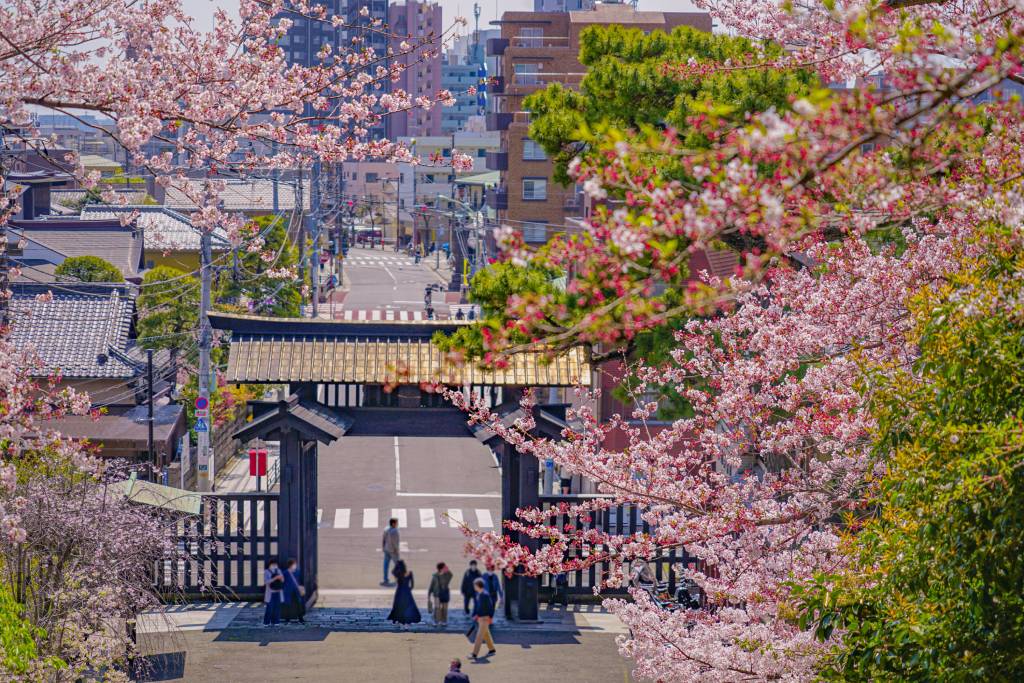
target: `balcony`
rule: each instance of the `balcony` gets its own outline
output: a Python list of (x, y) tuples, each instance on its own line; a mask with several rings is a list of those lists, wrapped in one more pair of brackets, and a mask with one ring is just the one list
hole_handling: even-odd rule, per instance
[(563, 205), (564, 211), (575, 213), (582, 213), (584, 206), (584, 199), (582, 193), (577, 193), (565, 197)]
[(491, 38), (486, 41), (486, 56), (500, 56), (504, 55), (505, 51), (509, 44), (509, 40), (500, 38)]
[(507, 188), (494, 188), (486, 190), (486, 202), (487, 206), (496, 211), (508, 209), (508, 195)]
[(502, 131), (507, 130), (513, 121), (514, 117), (513, 113), (507, 112), (501, 113), (491, 112), (486, 115), (487, 131)]
[(552, 48), (558, 48), (569, 49), (569, 36), (526, 36), (522, 35), (511, 38), (509, 45), (514, 48), (526, 49), (537, 48), (542, 48), (549, 50)]
[(507, 171), (509, 167), (508, 164), (508, 151), (488, 151), (486, 154), (486, 169), (493, 171)]
[(494, 76), (489, 79), (486, 87), (489, 94), (503, 94), (505, 91), (505, 80), (503, 76)]

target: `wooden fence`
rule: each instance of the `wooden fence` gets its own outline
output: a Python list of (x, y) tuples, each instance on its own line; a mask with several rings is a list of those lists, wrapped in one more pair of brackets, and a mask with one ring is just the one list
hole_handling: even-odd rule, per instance
[(203, 495), (199, 513), (176, 520), (173, 533), (177, 551), (173, 557), (158, 562), (154, 572), (154, 580), (158, 591), (169, 599), (205, 597), (232, 600), (262, 595), (263, 573), (266, 558), (277, 554), (277, 517), (278, 493), (232, 493)]
[[(567, 524), (574, 526), (576, 530), (599, 529), (613, 535), (629, 535), (639, 532), (650, 533), (650, 525), (640, 518), (640, 512), (635, 506), (618, 505), (605, 510), (593, 513), (587, 522), (563, 514), (555, 515), (550, 521), (550, 525), (565, 529)], [(694, 561), (682, 549), (672, 548), (662, 552), (649, 563), (658, 581), (667, 581), (673, 594), (677, 586), (677, 578), (672, 569), (673, 565), (679, 563), (685, 566)], [(609, 569), (609, 562), (596, 562), (588, 568), (568, 573), (568, 594), (573, 595), (592, 594), (594, 586), (599, 585)], [(547, 510), (564, 503), (572, 504), (582, 502), (595, 496), (570, 495), (540, 496), (540, 508)], [(540, 590), (546, 597), (554, 590), (554, 576), (545, 575), (541, 577)], [(572, 549), (567, 556), (572, 559), (586, 556), (578, 549)], [(615, 590), (602, 590), (605, 594), (626, 592), (624, 588)]]

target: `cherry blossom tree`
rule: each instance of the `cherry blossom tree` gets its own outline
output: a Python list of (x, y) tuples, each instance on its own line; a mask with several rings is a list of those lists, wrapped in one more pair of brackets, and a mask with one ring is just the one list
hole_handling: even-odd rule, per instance
[[(511, 264), (568, 275), (567, 284), (514, 294), (499, 315), (480, 325), (484, 363), (501, 366), (509, 353), (539, 348), (554, 352), (584, 343), (595, 361), (626, 354), (635, 335), (681, 315), (693, 316), (677, 334), (673, 363), (652, 367), (637, 359), (629, 369), (635, 400), (632, 414), (601, 422), (588, 402), (581, 403), (559, 442), (532, 437), (529, 415), (510, 427), (483, 406), (449, 395), (525, 455), (547, 460), (594, 481), (607, 498), (545, 510), (519, 510), (504, 534), (471, 532), (468, 548), (490, 566), (531, 575), (601, 566), (605, 589), (624, 585), (624, 568), (633, 558), (652, 559), (669, 548), (681, 548), (696, 561), (684, 571), (705, 596), (702, 608), (665, 612), (640, 590), (605, 602), (631, 630), (618, 641), (622, 652), (636, 661), (636, 675), (660, 681), (814, 679), (825, 653), (842, 641), (841, 628), (822, 638), (802, 617), (793, 591), (819, 574), (841, 572), (851, 561), (840, 540), (857, 531), (856, 514), (887, 469), (887, 452), (875, 444), (876, 419), (869, 402), (878, 382), (912, 370), (919, 352), (911, 330), (908, 296), (937, 289), (973, 252), (993, 247), (978, 227), (993, 222), (1019, 232), (1024, 216), (1021, 196), (1024, 109), (1019, 99), (999, 98), (998, 88), (1021, 77), (1024, 9), (1018, 2), (832, 2), (804, 4), (720, 1), (702, 2), (725, 24), (746, 36), (779, 39), (792, 49), (771, 67), (816, 69), (825, 83), (845, 79), (854, 87), (819, 91), (792, 103), (792, 111), (758, 113), (739, 125), (717, 115), (712, 102), (689, 123), (711, 141), (710, 149), (686, 150), (671, 129), (608, 135), (596, 162), (573, 163), (568, 171), (597, 204), (583, 233), (531, 253), (516, 230), (502, 228), (495, 234)], [(753, 243), (733, 278), (716, 279), (684, 269), (693, 251), (730, 242), (735, 234)], [(652, 532), (623, 536), (562, 524), (621, 503), (638, 507)], [(639, 399), (648, 386), (670, 386), (688, 402), (692, 414), (657, 432), (643, 423), (658, 408)], [(708, 69), (762, 69), (751, 63), (667, 65), (682, 77), (696, 77)], [(650, 159), (678, 159), (684, 179), (664, 180)], [(627, 448), (606, 448), (611, 432), (623, 433)]]

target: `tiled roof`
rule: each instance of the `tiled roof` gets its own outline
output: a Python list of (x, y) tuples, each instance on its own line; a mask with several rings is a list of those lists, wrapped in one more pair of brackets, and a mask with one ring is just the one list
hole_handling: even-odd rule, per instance
[[(111, 347), (121, 352), (128, 352), (129, 334), (134, 307), (134, 299), (128, 286), (124, 284), (73, 283), (47, 284), (14, 283), (11, 287), (13, 294), (10, 304), (12, 327), (9, 338), (16, 348), (33, 347), (41, 362), (37, 375), (44, 376), (59, 371), (67, 378), (129, 378), (135, 375), (133, 368), (110, 352)], [(36, 297), (52, 292), (52, 301), (42, 301)]]
[[(200, 234), (187, 216), (163, 206), (140, 205), (119, 206), (103, 205), (87, 205), (82, 209), (81, 218), (90, 220), (103, 219), (119, 219), (126, 214), (138, 212), (135, 224), (142, 228), (145, 248), (153, 250), (166, 249), (177, 251), (198, 251), (200, 247)], [(213, 239), (214, 244), (226, 244), (226, 234), (223, 230), (215, 231)]]
[[(76, 205), (79, 202), (86, 196), (86, 190), (82, 189), (59, 190), (55, 189), (51, 191), (51, 202), (54, 204), (68, 207)], [(115, 190), (120, 197), (124, 197), (128, 203), (139, 204), (146, 199), (147, 193), (145, 189), (138, 190)]]
[(126, 279), (139, 278), (139, 265), (142, 259), (143, 241), (140, 235), (130, 227), (122, 226), (118, 220), (83, 220), (77, 218), (30, 221), (11, 221), (10, 225), (29, 239), (68, 257), (91, 255), (102, 258), (118, 268)]
[(483, 370), (470, 363), (461, 366), (451, 363), (436, 345), (429, 341), (408, 339), (353, 339), (296, 335), (292, 336), (236, 334), (231, 339), (227, 376), (228, 383), (267, 383), (300, 382), (396, 384), (442, 383), (448, 385), (567, 386), (590, 384), (590, 370), (582, 349), (574, 349), (549, 361), (539, 353), (522, 353), (511, 357), (507, 368), (500, 370)]
[[(220, 195), (226, 211), (251, 211), (268, 212), (273, 211), (273, 181), (269, 179), (253, 179), (249, 180), (227, 180), (225, 191)], [(171, 186), (166, 189), (165, 206), (182, 211), (192, 211), (199, 207), (178, 187)], [(278, 186), (278, 206), (280, 211), (292, 211), (295, 206), (295, 180), (281, 180)], [(308, 179), (303, 181), (303, 209), (310, 210), (310, 184)], [(201, 193), (204, 180), (187, 180), (194, 192)]]

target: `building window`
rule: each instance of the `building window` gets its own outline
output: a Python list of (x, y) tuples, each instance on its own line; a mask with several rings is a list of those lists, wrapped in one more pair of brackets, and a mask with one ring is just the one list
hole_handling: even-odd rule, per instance
[(546, 222), (540, 221), (529, 221), (523, 223), (521, 231), (523, 236), (524, 241), (530, 243), (545, 242), (547, 238)]
[(379, 182), (379, 174), (375, 172), (367, 172), (366, 175), (366, 183), (374, 183)]
[(539, 73), (542, 71), (542, 63), (514, 63), (515, 79), (518, 84), (527, 85), (539, 85), (541, 81)]
[(542, 47), (544, 31), (542, 27), (522, 27), (519, 32), (517, 44), (521, 47)]
[(546, 154), (541, 146), (535, 141), (528, 138), (523, 138), (523, 160), (547, 160)]
[(523, 182), (522, 199), (526, 201), (543, 201), (547, 199), (547, 178), (524, 178)]

